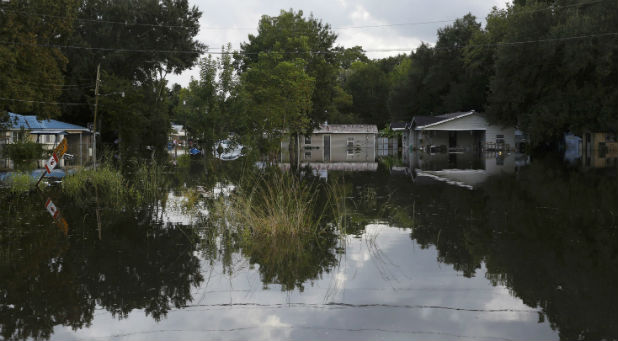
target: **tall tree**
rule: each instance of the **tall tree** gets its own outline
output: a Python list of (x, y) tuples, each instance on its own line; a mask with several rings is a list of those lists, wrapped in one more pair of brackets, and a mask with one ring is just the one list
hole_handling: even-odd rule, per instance
[(0, 74), (0, 113), (7, 111), (35, 114), (46, 119), (59, 114), (61, 107), (55, 103), (62, 92), (63, 88), (66, 88), (63, 75), (68, 60), (61, 50), (53, 46), (65, 44), (73, 27), (73, 23), (77, 13), (78, 0), (51, 0), (29, 1), (15, 1), (3, 2), (0, 6)]
[(264, 152), (270, 152), (277, 149), (283, 135), (287, 133), (290, 137), (290, 148), (292, 149), (298, 135), (311, 127), (310, 116), (312, 105), (312, 97), (316, 83), (315, 79), (305, 72), (306, 62), (302, 59), (298, 58), (292, 61), (285, 60), (278, 54), (271, 54), (261, 53), (258, 61), (242, 75), (240, 96), (245, 113), (249, 125), (247, 130), (253, 132)]
[(246, 71), (253, 65), (260, 62), (261, 54), (267, 53), (270, 57), (297, 65), (297, 59), (304, 60), (304, 68), (308, 76), (315, 79), (315, 91), (313, 91), (310, 118), (315, 122), (320, 122), (328, 118), (328, 113), (334, 110), (333, 100), (335, 92), (339, 61), (337, 51), (334, 46), (336, 37), (328, 24), (324, 24), (312, 16), (305, 18), (302, 11), (281, 11), (278, 17), (263, 16), (259, 22), (257, 35), (249, 35), (247, 43), (241, 44), (241, 52), (237, 56), (237, 63), (241, 71)]
[(175, 120), (183, 124), (188, 131), (205, 150), (211, 150), (216, 141), (226, 138), (232, 132), (238, 132), (237, 122), (238, 118), (232, 115), (232, 106), (235, 100), (238, 82), (232, 61), (231, 43), (222, 48), (223, 53), (217, 60), (210, 55), (200, 60), (200, 76), (198, 80), (192, 79), (188, 87), (180, 90), (178, 104), (174, 110)]
[(370, 62), (366, 63), (360, 62), (354, 62), (351, 66), (345, 84), (345, 88), (352, 96), (353, 100), (352, 111), (362, 123), (374, 123), (383, 128), (388, 121), (389, 117), (387, 110), (387, 102), (389, 90), (389, 83), (387, 75), (380, 67), (377, 62)]
[[(144, 83), (158, 82), (157, 100), (164, 96), (164, 86), (162, 81), (168, 73), (178, 73), (192, 66), (206, 47), (194, 39), (199, 30), (199, 19), (202, 13), (195, 7), (190, 7), (187, 0), (138, 0), (124, 1), (86, 0), (81, 2), (78, 24), (71, 37), (71, 45), (80, 47), (65, 50), (70, 61), (66, 72), (67, 81), (72, 83), (88, 81), (94, 84), (97, 65), (108, 74), (127, 79), (132, 86), (139, 86)], [(81, 102), (92, 101), (94, 93), (92, 88), (72, 88), (65, 91), (62, 97), (65, 102)], [(77, 109), (63, 111), (63, 118), (69, 121), (84, 124), (93, 120), (91, 112)], [(103, 106), (99, 109), (105, 118), (105, 106)], [(115, 123), (109, 121), (107, 127), (114, 128)]]
[[(507, 124), (517, 124), (529, 133), (534, 143), (538, 145), (558, 140), (565, 131), (580, 133), (587, 129), (618, 132), (618, 65), (615, 61), (618, 55), (618, 42), (615, 33), (618, 22), (618, 3), (611, 1), (589, 3), (582, 1), (559, 1), (555, 3), (555, 10), (548, 10), (545, 1), (527, 1), (508, 7), (504, 27), (504, 43), (498, 46), (496, 53), (496, 72), (491, 82), (491, 92), (488, 111), (491, 119)], [(523, 40), (524, 44), (509, 44)]]

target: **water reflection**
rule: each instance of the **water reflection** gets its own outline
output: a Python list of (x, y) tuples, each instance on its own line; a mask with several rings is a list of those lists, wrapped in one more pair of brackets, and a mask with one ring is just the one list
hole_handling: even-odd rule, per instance
[(36, 200), (11, 201), (0, 213), (0, 249), (2, 253), (0, 265), (0, 327), (3, 339), (50, 338), (56, 325), (68, 326), (73, 329), (84, 328), (92, 323), (95, 310), (102, 308), (119, 318), (126, 318), (133, 309), (142, 309), (156, 320), (163, 318), (171, 308), (186, 305), (191, 299), (191, 288), (200, 284), (203, 280), (190, 231), (180, 226), (166, 226), (150, 219), (148, 212), (101, 212), (101, 219), (105, 232), (103, 238), (99, 240), (95, 209), (83, 210), (59, 199), (53, 200), (63, 207), (64, 218), (70, 223), (71, 228), (68, 237), (54, 226), (48, 214)]
[[(127, 338), (221, 338), (438, 339), (617, 339), (618, 267), (618, 175), (615, 168), (589, 169), (562, 166), (561, 159), (533, 159), (517, 154), (471, 156), (467, 154), (409, 154), (394, 166), (381, 160), (376, 169), (357, 171), (327, 169), (329, 182), (342, 184), (346, 235), (329, 234), (291, 240), (262, 239), (246, 240), (186, 211), (173, 209), (173, 202), (185, 204), (194, 200), (205, 206), (216, 197), (195, 195), (195, 186), (203, 186), (206, 192), (220, 184), (238, 183), (231, 174), (241, 173), (235, 164), (189, 165), (173, 177), (171, 195), (158, 199), (159, 205), (116, 211), (103, 203), (99, 220), (93, 205), (76, 205), (50, 193), (70, 226), (68, 237), (56, 227), (38, 197), (2, 201), (0, 217), (0, 328), (4, 339), (50, 338), (67, 339), (109, 338), (120, 335)], [(102, 239), (98, 238), (97, 223), (101, 223)], [(200, 208), (205, 217), (209, 209)]]

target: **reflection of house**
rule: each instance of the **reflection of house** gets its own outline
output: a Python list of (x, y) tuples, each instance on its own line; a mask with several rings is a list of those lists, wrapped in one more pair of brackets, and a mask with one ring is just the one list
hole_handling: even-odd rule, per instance
[[(376, 144), (376, 139), (378, 132), (376, 125), (344, 124), (323, 124), (310, 135), (299, 137), (298, 149), (299, 159), (300, 163), (331, 162), (375, 162)], [(289, 141), (283, 141), (281, 146), (282, 148), (282, 161), (285, 162), (289, 161), (288, 149), (289, 145)]]
[(514, 150), (516, 141), (516, 129), (512, 127), (505, 128), (491, 124), (480, 114), (474, 111), (460, 112), (435, 116), (415, 116), (412, 120), (409, 129), (407, 141), (413, 149), (431, 151), (471, 151), (494, 150)]
[[(9, 119), (0, 136), (0, 144), (10, 144), (18, 141), (27, 140), (41, 144), (44, 150), (51, 150), (61, 142), (63, 138), (67, 138), (68, 147), (67, 154), (73, 157), (74, 164), (82, 164), (86, 162), (91, 154), (90, 139), (91, 133), (87, 128), (80, 126), (51, 119), (49, 120), (40, 120), (35, 116), (20, 115), (13, 113), (8, 113)], [(59, 166), (64, 166), (64, 162), (62, 159)], [(42, 163), (47, 160), (41, 160)]]
[(451, 184), (472, 189), (480, 185), (490, 176), (505, 173), (514, 173), (521, 167), (529, 164), (529, 157), (524, 154), (515, 153), (513, 154), (501, 152), (469, 153), (446, 153), (430, 154), (414, 151), (412, 151), (408, 156), (410, 172), (414, 179), (418, 176), (428, 177)]
[(598, 133), (586, 132), (582, 140), (582, 144), (584, 157), (584, 166), (589, 167), (601, 168), (606, 167), (612, 167), (618, 164), (618, 142), (615, 134), (609, 133)]

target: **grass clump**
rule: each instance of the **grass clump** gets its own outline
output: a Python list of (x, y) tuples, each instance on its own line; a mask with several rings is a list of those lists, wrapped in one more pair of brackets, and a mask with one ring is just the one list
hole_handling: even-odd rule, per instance
[(316, 233), (326, 228), (325, 218), (332, 213), (332, 207), (328, 193), (331, 187), (318, 180), (304, 180), (293, 174), (276, 170), (270, 170), (252, 178), (239, 188), (237, 193), (229, 198), (229, 202), (225, 205), (219, 205), (218, 209), (232, 225), (242, 228), (244, 233), (249, 233), (255, 236), (297, 236), (301, 234)]
[(144, 163), (139, 165), (133, 175), (132, 184), (133, 193), (137, 202), (140, 204), (145, 203), (152, 203), (157, 201), (161, 196), (161, 191), (165, 183), (165, 175), (163, 171), (163, 167), (156, 164), (149, 165)]
[(130, 189), (123, 175), (118, 171), (107, 165), (103, 165), (96, 169), (83, 169), (71, 175), (65, 177), (62, 184), (63, 192), (68, 196), (76, 200), (83, 201), (87, 201), (92, 198), (94, 192), (98, 197), (113, 203), (119, 204), (127, 201), (130, 196)]
[(10, 176), (8, 180), (9, 192), (13, 195), (23, 195), (28, 193), (33, 187), (36, 181), (32, 178), (30, 174), (26, 173), (15, 173)]

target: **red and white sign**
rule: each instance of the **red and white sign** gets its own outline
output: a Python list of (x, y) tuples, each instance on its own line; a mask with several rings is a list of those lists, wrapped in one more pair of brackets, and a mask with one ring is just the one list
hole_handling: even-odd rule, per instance
[(56, 155), (56, 153), (54, 153), (50, 158), (45, 166), (45, 168), (48, 174), (51, 174), (51, 171), (57, 166), (58, 162), (58, 158)]
[(57, 208), (53, 202), (52, 203), (51, 199), (48, 199), (45, 204), (45, 206), (47, 210), (54, 219), (56, 219), (59, 213), (58, 209)]

